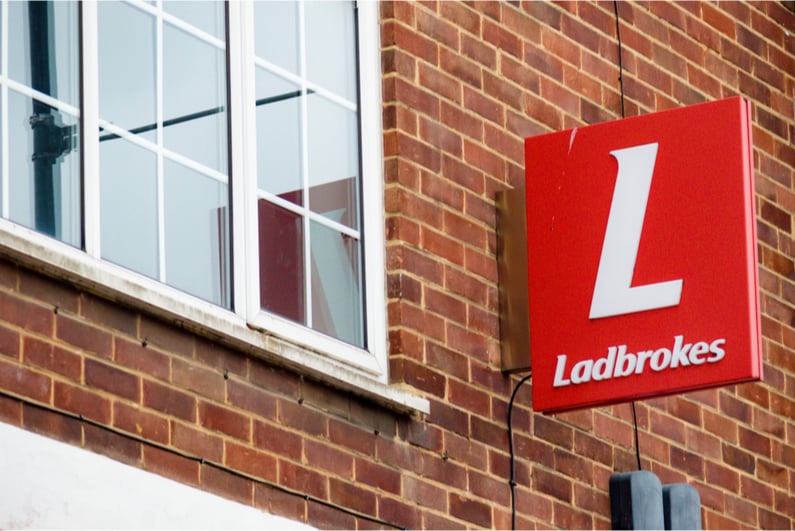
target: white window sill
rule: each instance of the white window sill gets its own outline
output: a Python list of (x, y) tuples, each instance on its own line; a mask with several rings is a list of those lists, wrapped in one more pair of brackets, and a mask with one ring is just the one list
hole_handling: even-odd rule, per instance
[(390, 409), (407, 413), (429, 413), (429, 401), (411, 392), (378, 380), (366, 372), (262, 330), (251, 327), (241, 316), (148, 278), (110, 263), (93, 258), (84, 252), (6, 220), (0, 218), (0, 249), (15, 261), (77, 285), (87, 290), (123, 303), (169, 321), (193, 333), (219, 340), (223, 344), (278, 365), (285, 366), (309, 377), (373, 401)]

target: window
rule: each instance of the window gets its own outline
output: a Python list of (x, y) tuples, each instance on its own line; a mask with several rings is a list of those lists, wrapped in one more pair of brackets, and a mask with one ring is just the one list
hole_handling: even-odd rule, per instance
[(219, 308), (225, 321), (242, 321), (242, 328), (261, 330), (321, 357), (361, 372), (378, 382), (386, 383), (379, 56), (377, 4), (338, 1), (248, 2), (132, 1), (97, 2), (1, 2), (0, 21), (0, 132), (2, 171), (0, 238), (54, 264), (77, 260), (77, 275), (119, 292), (132, 284), (155, 294), (170, 316), (190, 312), (190, 319), (213, 327)]

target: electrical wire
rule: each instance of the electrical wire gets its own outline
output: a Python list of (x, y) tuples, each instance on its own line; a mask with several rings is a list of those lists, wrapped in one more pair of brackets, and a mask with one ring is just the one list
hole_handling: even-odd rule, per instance
[(91, 426), (142, 444), (159, 449), (189, 460), (197, 462), (202, 466), (206, 466), (261, 485), (272, 488), (286, 494), (333, 509), (345, 514), (383, 526), (401, 530), (408, 529), (401, 525), (374, 517), (283, 486), (245, 473), (215, 462), (142, 437), (104, 424), (77, 414), (52, 406), (38, 402), (5, 390), (0, 390), (0, 396), (12, 399), (35, 408), (67, 417)]
[(620, 19), (618, 7), (618, 0), (613, 1), (615, 15), (618, 52), (619, 80), (620, 90), (621, 117), (625, 119), (625, 101), (623, 70), (623, 58), (622, 43), (620, 31)]
[[(617, 43), (618, 51), (619, 82), (620, 88), (621, 117), (625, 119), (625, 95), (624, 86), (623, 63), (623, 49), (620, 31), (620, 19), (618, 5), (618, 0), (614, 0), (613, 3), (615, 15)], [(638, 422), (635, 402), (633, 401), (631, 405), (632, 416), (633, 420), (635, 449), (638, 470), (642, 470), (640, 449), (639, 445)]]
[(532, 375), (532, 373), (522, 378), (515, 387), (510, 398), (507, 414), (510, 460), (510, 478), (509, 482), (511, 495), (512, 513), (511, 511), (512, 525), (512, 530), (516, 530), (516, 508), (515, 489), (516, 485), (515, 476), (515, 454), (513, 442), (512, 413), (514, 403), (516, 395), (519, 389)]

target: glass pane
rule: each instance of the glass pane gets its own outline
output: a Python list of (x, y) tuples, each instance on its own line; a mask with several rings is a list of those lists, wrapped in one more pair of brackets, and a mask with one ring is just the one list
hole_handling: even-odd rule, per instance
[(179, 0), (177, 1), (172, 0), (163, 2), (163, 6), (165, 10), (199, 29), (219, 39), (225, 39), (225, 26), (224, 7), (223, 3), (218, 2)]
[(313, 222), (311, 226), (312, 288), (313, 328), (358, 346), (364, 347), (363, 316), (361, 294), (360, 261), (359, 242), (337, 231)]
[(164, 177), (166, 280), (168, 284), (221, 306), (230, 307), (231, 303), (229, 290), (230, 278), (230, 261), (229, 257), (230, 235), (228, 199), (229, 194), (227, 185), (168, 160), (164, 164)]
[[(310, 209), (354, 228), (358, 228), (358, 184), (359, 166), (357, 114), (322, 97), (312, 94), (308, 99), (308, 145), (310, 192)], [(330, 190), (334, 190), (333, 196), (328, 195)]]
[(301, 171), (300, 102), (298, 87), (257, 67), (257, 145), (258, 185), (260, 189), (270, 192), (299, 205), (303, 204), (303, 188)]
[(80, 154), (77, 148), (78, 128), (78, 119), (58, 111), (47, 105), (9, 90), (9, 209), (9, 219), (76, 246), (80, 246), (82, 237), (81, 210)]
[(117, 2), (99, 2), (98, 7), (99, 71), (99, 117), (121, 127), (141, 134), (152, 142), (156, 141), (156, 77), (155, 18), (126, 4)]
[(163, 72), (164, 108), (164, 143), (165, 147), (213, 169), (226, 173), (227, 157), (226, 73), (225, 52), (174, 27), (167, 24), (164, 28)]
[(74, 2), (9, 2), (9, 73), (11, 78), (41, 92), (74, 106), (79, 106), (79, 77), (78, 4)]
[(103, 258), (153, 278), (158, 278), (157, 175), (156, 154), (121, 139), (113, 139), (100, 143), (100, 170), (103, 177), (100, 190), (101, 238), (101, 252)]
[(265, 200), (258, 200), (259, 227), (260, 301), (261, 308), (300, 323), (306, 323), (305, 297), (304, 250), (304, 234), (302, 217)]
[(287, 70), (292, 73), (298, 74), (298, 2), (283, 2), (263, 1), (254, 3), (255, 29), (255, 52), (257, 56)]
[(305, 2), (306, 64), (306, 76), (309, 80), (350, 100), (355, 102), (357, 98), (356, 51), (356, 34), (353, 2), (323, 0)]

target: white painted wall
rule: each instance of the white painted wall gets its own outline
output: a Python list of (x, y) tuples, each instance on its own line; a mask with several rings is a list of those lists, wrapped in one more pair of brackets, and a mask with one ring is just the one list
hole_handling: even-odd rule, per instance
[(206, 529), (276, 529), (307, 530), (312, 528), (300, 523), (276, 516), (239, 504), (88, 451), (5, 424), (0, 422), (0, 529), (45, 528), (67, 528)]

